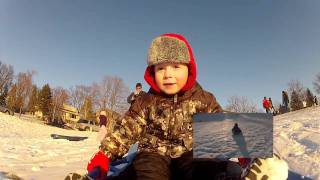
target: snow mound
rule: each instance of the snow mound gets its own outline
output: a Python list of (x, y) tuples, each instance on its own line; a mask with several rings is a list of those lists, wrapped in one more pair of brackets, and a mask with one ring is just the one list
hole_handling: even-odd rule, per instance
[[(73, 172), (86, 173), (86, 164), (93, 154), (98, 150), (99, 144), (96, 140), (97, 132), (91, 132), (68, 130), (45, 125), (40, 123), (36, 123), (36, 119), (32, 122), (8, 115), (0, 113), (0, 163), (0, 171), (12, 173), (24, 179), (47, 179), (48, 176), (52, 179), (63, 179), (68, 173)], [(63, 139), (52, 139), (50, 134), (58, 134), (72, 136), (85, 136), (89, 138), (82, 141), (70, 141)]]
[(320, 107), (319, 106), (315, 107), (312, 107), (280, 115), (274, 117), (274, 151), (280, 154), (280, 155), (288, 164), (290, 170), (301, 175), (314, 179), (320, 179), (320, 136)]

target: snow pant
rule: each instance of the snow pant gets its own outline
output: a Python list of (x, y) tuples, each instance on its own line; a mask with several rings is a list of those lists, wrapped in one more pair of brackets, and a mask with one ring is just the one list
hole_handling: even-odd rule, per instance
[(268, 108), (264, 108), (266, 109), (266, 113), (270, 113), (270, 109)]
[(149, 180), (177, 180), (205, 179), (223, 179), (227, 177), (231, 179), (239, 179), (242, 171), (241, 167), (237, 163), (229, 161), (219, 161), (211, 159), (193, 159), (192, 152), (193, 151), (185, 153), (180, 157), (172, 159), (168, 157), (159, 155), (158, 153), (144, 152), (138, 153), (132, 165), (123, 173), (118, 177), (111, 179), (114, 180), (126, 179)]
[(286, 101), (284, 104), (285, 108), (285, 111), (288, 112), (289, 112), (289, 110), (288, 103)]

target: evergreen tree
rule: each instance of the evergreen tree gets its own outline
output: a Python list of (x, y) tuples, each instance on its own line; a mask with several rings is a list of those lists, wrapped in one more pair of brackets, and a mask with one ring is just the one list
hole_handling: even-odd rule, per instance
[(28, 111), (32, 113), (33, 114), (38, 110), (37, 108), (39, 107), (38, 102), (38, 89), (36, 85), (33, 85), (32, 90), (29, 101), (28, 106)]
[(313, 103), (314, 97), (312, 93), (309, 88), (307, 88), (306, 93), (306, 99), (307, 107), (309, 107), (313, 106), (313, 105), (314, 101)]
[(298, 93), (295, 92), (297, 91), (292, 91), (291, 98), (290, 106), (292, 110), (293, 111), (298, 110), (303, 108), (303, 103), (301, 98)]
[(0, 105), (2, 106), (6, 106), (6, 99), (8, 95), (8, 88), (9, 90), (8, 85), (5, 85), (3, 91), (0, 95)]
[(42, 112), (44, 116), (46, 116), (50, 115), (51, 108), (52, 104), (52, 95), (50, 87), (47, 83), (46, 85), (43, 86), (39, 94), (39, 108)]
[(84, 117), (86, 119), (93, 119), (93, 120), (95, 119), (95, 115), (93, 111), (93, 107), (92, 98), (88, 97), (85, 97), (84, 103), (83, 104), (80, 110), (80, 112)]

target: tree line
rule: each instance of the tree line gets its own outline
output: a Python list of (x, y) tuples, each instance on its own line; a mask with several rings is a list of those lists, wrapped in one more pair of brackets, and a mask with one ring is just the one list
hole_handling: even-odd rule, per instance
[(54, 121), (56, 119), (61, 119), (63, 104), (68, 104), (76, 108), (83, 118), (88, 119), (95, 119), (96, 116), (95, 111), (105, 110), (112, 112), (122, 113), (128, 109), (128, 105), (126, 102), (126, 98), (129, 93), (129, 89), (121, 78), (116, 76), (110, 76), (108, 75), (104, 76), (100, 82), (94, 82), (90, 85), (78, 85), (72, 86), (68, 89), (61, 87), (51, 87), (48, 83), (40, 87), (34, 84), (33, 79), (37, 72), (35, 71), (19, 72), (18, 74), (14, 74), (13, 66), (0, 62), (0, 105), (5, 106), (20, 114), (27, 112), (33, 114), (37, 111), (41, 111), (50, 121)]
[[(95, 111), (104, 110), (112, 112), (124, 113), (128, 108), (129, 104), (126, 103), (126, 98), (129, 93), (129, 89), (121, 78), (116, 76), (104, 76), (100, 82), (94, 82), (90, 85), (76, 85), (66, 89), (62, 87), (51, 87), (48, 83), (41, 87), (37, 87), (33, 82), (33, 77), (38, 73), (35, 71), (20, 72), (15, 76), (13, 66), (0, 62), (0, 105), (5, 106), (20, 114), (25, 112), (29, 112), (33, 114), (37, 111), (40, 111), (51, 120), (58, 119), (62, 117), (61, 110), (64, 103), (69, 104), (76, 108), (83, 118), (88, 119), (95, 119)], [(288, 91), (290, 95), (290, 106), (292, 111), (304, 108), (303, 102), (305, 101), (308, 108), (313, 105), (314, 96), (310, 89), (304, 87), (300, 81), (293, 80), (288, 83)], [(258, 105), (246, 97), (236, 96), (228, 97), (228, 103), (225, 109), (232, 112), (238, 112), (249, 113), (258, 112)], [(318, 73), (313, 82), (316, 93), (320, 94), (320, 73)]]
[[(314, 100), (315, 96), (314, 95), (310, 89), (303, 86), (303, 85), (300, 81), (296, 80), (291, 80), (288, 84), (288, 90), (290, 98), (290, 107), (291, 111), (299, 110), (300, 109), (304, 108), (304, 102), (306, 107), (310, 107), (314, 105)], [(226, 110), (231, 112), (248, 113), (254, 113), (258, 112), (258, 105), (248, 98), (243, 96), (239, 96), (235, 95), (228, 98), (228, 103), (226, 107)], [(318, 73), (315, 78), (313, 82), (314, 89), (317, 94), (320, 94), (320, 73)], [(277, 103), (274, 107), (280, 108), (281, 103)], [(281, 91), (279, 91), (280, 95)]]

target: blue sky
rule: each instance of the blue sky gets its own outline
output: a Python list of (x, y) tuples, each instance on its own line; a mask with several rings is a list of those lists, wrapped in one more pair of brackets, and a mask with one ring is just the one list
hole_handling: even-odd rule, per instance
[(132, 91), (136, 82), (143, 82), (144, 90), (149, 90), (143, 79), (143, 74), (146, 67), (147, 50), (153, 38), (161, 34), (169, 32), (181, 33), (188, 39), (194, 51), (198, 69), (198, 80), (204, 89), (214, 93), (220, 103), (225, 107), (228, 97), (234, 95), (247, 96), (260, 106), (263, 96), (272, 97), (276, 103), (281, 101), (281, 91), (287, 88), (287, 83), (293, 79), (299, 80), (307, 87), (313, 89), (312, 82), (320, 71), (320, 1), (310, 0), (305, 1), (297, 0), (288, 0), (278, 1), (274, 0), (194, 1), (87, 1), (83, 0), (73, 1), (54, 0), (50, 1), (36, 0), (23, 1), (13, 0), (0, 0), (0, 60), (14, 66), (15, 73), (34, 69), (38, 72), (33, 81), (39, 86), (49, 83), (52, 87), (61, 86), (67, 88), (80, 84), (89, 85), (95, 81), (100, 81), (104, 75), (116, 75), (122, 78)]

